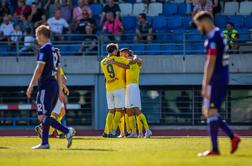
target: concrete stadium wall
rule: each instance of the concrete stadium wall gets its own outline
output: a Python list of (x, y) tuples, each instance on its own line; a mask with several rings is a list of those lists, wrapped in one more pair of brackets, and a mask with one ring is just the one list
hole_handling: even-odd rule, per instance
[[(194, 56), (140, 56), (144, 61), (140, 82), (140, 86), (185, 85), (200, 85), (202, 80), (203, 67), (205, 58), (205, 56), (196, 55)], [(94, 88), (95, 106), (93, 116), (94, 118), (93, 129), (101, 129), (104, 127), (106, 112), (107, 114), (106, 101), (106, 94), (103, 74), (102, 74), (97, 57), (72, 56), (62, 58), (62, 64), (69, 79), (68, 85), (73, 86), (93, 86)], [(34, 57), (19, 57), (18, 62), (15, 57), (0, 57), (0, 87), (11, 86), (27, 86), (30, 80), (36, 64)], [(230, 70), (231, 72), (230, 85), (252, 85), (252, 55), (231, 55), (230, 62)]]

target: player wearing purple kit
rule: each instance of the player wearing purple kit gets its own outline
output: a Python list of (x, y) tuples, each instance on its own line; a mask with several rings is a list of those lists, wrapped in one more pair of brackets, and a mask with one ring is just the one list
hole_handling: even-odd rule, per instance
[(238, 149), (238, 145), (241, 140), (237, 134), (234, 134), (225, 121), (223, 120), (218, 112), (221, 108), (221, 104), (222, 104), (225, 98), (229, 80), (229, 68), (228, 70), (229, 56), (225, 54), (226, 46), (226, 42), (224, 36), (219, 28), (215, 27), (213, 21), (213, 17), (209, 12), (202, 11), (197, 14), (194, 18), (194, 22), (195, 22), (199, 30), (203, 35), (207, 35), (208, 38), (205, 42), (205, 46), (207, 54), (204, 70), (204, 75), (202, 85), (202, 95), (204, 99), (203, 104), (202, 113), (207, 119), (208, 126), (212, 144), (212, 149), (202, 153), (199, 153), (198, 156), (205, 156), (220, 155), (217, 138), (218, 136), (218, 129), (220, 128), (230, 137), (231, 143), (231, 155)]
[(37, 104), (37, 108), (38, 118), (42, 123), (42, 143), (36, 146), (32, 147), (32, 149), (49, 149), (50, 147), (48, 142), (49, 128), (51, 126), (65, 134), (67, 139), (67, 147), (70, 148), (72, 143), (72, 138), (75, 133), (74, 129), (70, 127), (68, 128), (60, 124), (58, 121), (51, 117), (51, 113), (59, 97), (62, 101), (64, 97), (63, 92), (58, 90), (62, 88), (62, 79), (55, 79), (60, 77), (60, 73), (58, 69), (60, 66), (60, 60), (57, 55), (54, 47), (50, 42), (50, 30), (48, 26), (42, 25), (36, 29), (36, 38), (38, 42), (41, 47), (39, 53), (37, 57), (37, 65), (30, 83), (26, 93), (27, 97), (30, 98), (34, 87), (38, 81)]

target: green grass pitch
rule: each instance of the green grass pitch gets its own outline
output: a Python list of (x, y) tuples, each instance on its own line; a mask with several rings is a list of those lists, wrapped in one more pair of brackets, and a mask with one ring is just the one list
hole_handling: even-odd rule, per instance
[(37, 138), (19, 137), (0, 137), (0, 166), (75, 166), (82, 165), (91, 166), (95, 165), (108, 166), (154, 166), (158, 165), (165, 166), (252, 166), (252, 138), (242, 138), (242, 142), (239, 150), (236, 154), (232, 155), (229, 154), (230, 146), (230, 141), (226, 138), (221, 138), (219, 141), (222, 155), (217, 157), (210, 157), (200, 158), (196, 156), (198, 152), (201, 152), (208, 149), (210, 145), (209, 138), (207, 137), (182, 137), (180, 138), (154, 137), (150, 139), (107, 139), (99, 137), (78, 137), (74, 139), (71, 149), (66, 149), (66, 140), (50, 138), (51, 150), (31, 150), (31, 147), (39, 143), (41, 141)]

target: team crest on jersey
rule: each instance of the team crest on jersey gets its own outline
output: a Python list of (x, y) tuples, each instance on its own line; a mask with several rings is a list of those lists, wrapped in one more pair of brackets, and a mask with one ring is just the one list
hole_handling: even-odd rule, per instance
[(211, 108), (215, 107), (215, 105), (216, 104), (212, 103), (210, 105)]

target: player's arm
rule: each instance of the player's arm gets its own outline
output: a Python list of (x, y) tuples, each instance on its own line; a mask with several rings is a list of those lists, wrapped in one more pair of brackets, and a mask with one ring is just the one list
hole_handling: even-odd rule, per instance
[(114, 64), (120, 67), (125, 69), (129, 69), (129, 65), (127, 65), (123, 63), (112, 60), (108, 60), (107, 63), (112, 64)]
[(216, 51), (208, 51), (207, 59), (205, 65), (204, 70), (204, 74), (202, 86), (202, 96), (206, 98), (210, 98), (209, 97), (207, 93), (207, 86), (208, 86), (210, 81), (212, 77), (215, 66), (216, 60)]
[(43, 72), (45, 65), (45, 63), (37, 63), (37, 65), (35, 69), (31, 80), (28, 88), (26, 92), (27, 97), (30, 98), (33, 90), (33, 88), (36, 84), (40, 78)]

